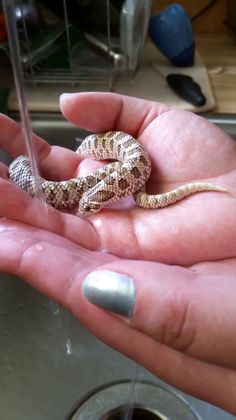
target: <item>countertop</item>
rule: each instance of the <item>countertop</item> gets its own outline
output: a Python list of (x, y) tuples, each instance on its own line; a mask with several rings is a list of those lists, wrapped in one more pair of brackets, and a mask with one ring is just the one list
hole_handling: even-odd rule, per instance
[[(218, 34), (205, 34), (201, 33), (196, 35), (196, 47), (206, 67), (215, 101), (215, 107), (210, 112), (214, 114), (219, 113), (236, 114), (236, 37), (231, 36), (229, 32)], [(29, 108), (32, 111), (59, 112), (58, 98), (61, 92), (66, 91), (84, 90), (79, 86), (78, 87), (67, 85), (61, 86), (50, 85), (48, 90), (46, 85), (41, 85), (41, 88), (36, 87), (30, 88), (30, 92), (28, 100)], [(17, 109), (18, 105), (14, 95), (11, 95), (9, 102), (9, 110), (13, 111)], [(142, 96), (142, 94), (139, 95), (129, 89), (128, 94), (133, 94), (133, 96)], [(38, 102), (43, 102), (43, 109), (38, 109)], [(97, 90), (93, 84), (92, 90)], [(1, 76), (2, 84), (4, 79)], [(155, 100), (152, 96), (150, 99)], [(126, 92), (121, 90), (123, 94)]]
[(196, 46), (203, 59), (207, 69), (212, 89), (216, 102), (215, 109), (211, 112), (224, 113), (236, 113), (236, 37), (235, 39), (228, 33), (223, 34), (197, 34), (196, 39)]

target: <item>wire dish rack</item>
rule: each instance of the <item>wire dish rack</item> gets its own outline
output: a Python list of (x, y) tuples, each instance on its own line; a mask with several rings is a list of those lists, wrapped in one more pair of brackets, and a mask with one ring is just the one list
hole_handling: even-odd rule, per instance
[[(23, 0), (18, 0), (14, 2), (25, 82), (33, 84), (67, 83), (71, 85), (101, 83), (111, 89), (115, 80), (119, 78), (125, 81), (132, 80), (136, 74), (146, 35), (152, 1), (148, 0), (59, 0), (55, 2), (48, 0), (43, 1)], [(8, 46), (6, 42), (1, 42), (0, 47), (9, 55)]]

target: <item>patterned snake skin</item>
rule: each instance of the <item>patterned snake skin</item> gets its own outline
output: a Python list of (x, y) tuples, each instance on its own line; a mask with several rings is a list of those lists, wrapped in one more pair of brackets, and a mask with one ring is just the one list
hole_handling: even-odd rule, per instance
[[(210, 183), (198, 182), (186, 184), (171, 191), (162, 194), (152, 195), (145, 194), (144, 188), (145, 184), (149, 177), (151, 172), (151, 164), (147, 153), (142, 149), (140, 145), (131, 135), (121, 132), (113, 131), (101, 134), (95, 134), (87, 136), (76, 152), (82, 156), (93, 158), (98, 160), (111, 159), (117, 160), (96, 171), (90, 175), (76, 179), (72, 179), (64, 181), (48, 181), (42, 178), (40, 180), (41, 189), (47, 203), (57, 208), (65, 208), (70, 209), (78, 207), (78, 215), (87, 216), (99, 212), (102, 208), (123, 198), (129, 195), (133, 195), (137, 204), (142, 207), (149, 208), (160, 208), (173, 204), (194, 193), (204, 191), (213, 191), (228, 192), (225, 188)], [(36, 192), (35, 180), (32, 173), (28, 156), (20, 156), (12, 162), (9, 168), (9, 178), (30, 195), (34, 196)]]

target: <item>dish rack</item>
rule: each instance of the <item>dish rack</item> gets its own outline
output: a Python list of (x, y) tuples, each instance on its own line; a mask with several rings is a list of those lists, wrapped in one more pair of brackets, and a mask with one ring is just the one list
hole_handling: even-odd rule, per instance
[[(34, 84), (68, 83), (73, 85), (98, 83), (105, 84), (111, 91), (114, 81), (118, 78), (129, 81), (133, 79), (137, 71), (147, 31), (152, 2), (151, 0), (59, 0), (55, 2), (48, 0), (43, 1), (21, 0), (15, 0), (16, 16), (24, 75), (26, 83)], [(2, 42), (0, 46), (9, 55), (7, 42)]]

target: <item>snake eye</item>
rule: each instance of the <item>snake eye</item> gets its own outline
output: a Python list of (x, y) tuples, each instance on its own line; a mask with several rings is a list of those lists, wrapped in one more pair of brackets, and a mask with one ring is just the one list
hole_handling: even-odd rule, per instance
[(93, 214), (97, 213), (98, 211), (99, 213), (100, 208), (101, 208), (99, 204), (94, 203), (90, 203), (92, 204), (88, 205), (87, 211), (88, 211)]
[(79, 207), (79, 213), (83, 215), (89, 216), (90, 215), (95, 214), (99, 212), (101, 208), (101, 205), (98, 203), (89, 202), (81, 200)]

